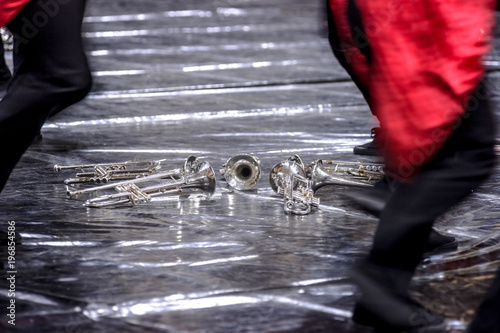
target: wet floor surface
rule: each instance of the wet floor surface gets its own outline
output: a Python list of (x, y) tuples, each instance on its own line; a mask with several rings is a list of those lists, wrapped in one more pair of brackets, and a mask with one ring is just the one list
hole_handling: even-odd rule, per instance
[[(325, 35), (322, 1), (275, 0), (177, 1), (118, 1), (89, 0), (84, 25), (84, 38), (95, 83), (89, 97), (49, 120), (42, 130), (42, 139), (33, 143), (20, 162), (0, 198), (1, 222), (6, 230), (8, 221), (14, 221), (23, 243), (16, 248), (16, 330), (24, 332), (317, 332), (352, 333), (360, 331), (348, 323), (358, 293), (349, 278), (349, 268), (368, 251), (378, 219), (354, 205), (344, 195), (353, 191), (350, 187), (327, 185), (316, 192), (321, 204), (306, 215), (285, 214), (283, 199), (273, 191), (268, 180), (273, 165), (298, 154), (306, 165), (318, 159), (378, 163), (378, 158), (352, 155), (352, 147), (370, 140), (370, 129), (376, 125), (360, 93), (332, 55)], [(463, 203), (438, 220), (436, 228), (459, 239), (459, 250), (426, 258), (418, 270), (413, 287), (414, 296), (429, 307), (450, 318), (468, 321), (498, 266), (500, 245), (498, 173)], [(86, 197), (67, 198), (64, 182), (79, 170), (54, 171), (54, 165), (81, 165), (113, 162), (162, 160), (162, 170), (180, 169), (190, 154), (210, 164), (216, 176), (215, 193), (208, 199), (196, 195), (157, 197), (148, 203), (110, 208), (85, 208)], [(224, 162), (240, 152), (260, 158), (262, 176), (255, 189), (241, 192), (230, 187), (219, 172)], [(494, 50), (488, 62), (494, 100), (498, 103), (498, 53)], [(4, 314), (0, 319), (1, 332), (15, 331)], [(8, 290), (1, 287), (1, 314), (9, 302)]]

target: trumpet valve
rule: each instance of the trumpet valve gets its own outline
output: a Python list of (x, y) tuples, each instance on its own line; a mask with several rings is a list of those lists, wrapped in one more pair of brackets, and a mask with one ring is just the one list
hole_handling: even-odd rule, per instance
[(314, 195), (314, 191), (311, 189), (302, 187), (297, 190), (292, 190), (291, 194), (287, 195), (285, 190), (279, 186), (278, 190), (278, 194), (285, 196), (285, 200), (294, 201), (298, 201), (306, 205), (314, 206), (315, 207), (319, 207), (320, 203), (320, 198), (315, 197)]
[(130, 183), (122, 186), (117, 186), (116, 189), (119, 192), (128, 192), (129, 194), (129, 198), (130, 202), (134, 205), (138, 203), (145, 203), (151, 201), (151, 196), (146, 193), (134, 183)]
[(278, 187), (278, 193), (284, 196), (284, 210), (286, 213), (298, 215), (306, 215), (310, 213), (312, 207), (319, 207), (320, 202), (319, 198), (314, 197), (314, 192), (312, 189), (305, 187), (301, 187), (296, 190), (286, 190), (282, 187)]

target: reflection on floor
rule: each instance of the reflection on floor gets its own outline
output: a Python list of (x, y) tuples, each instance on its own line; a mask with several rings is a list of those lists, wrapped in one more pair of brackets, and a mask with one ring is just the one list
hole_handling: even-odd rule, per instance
[[(306, 164), (318, 159), (380, 163), (376, 158), (352, 155), (352, 146), (368, 141), (371, 127), (376, 125), (360, 93), (333, 57), (325, 37), (322, 1), (277, 0), (177, 1), (119, 1), (89, 0), (83, 34), (95, 82), (92, 93), (85, 100), (53, 118), (42, 128), (43, 139), (33, 144), (16, 169), (0, 199), (2, 229), (13, 220), (24, 241), (16, 250), (16, 328), (24, 332), (336, 332), (355, 332), (348, 322), (357, 293), (348, 276), (348, 270), (368, 249), (378, 219), (354, 206), (344, 195), (352, 190), (345, 186), (326, 186), (317, 191), (321, 204), (306, 215), (285, 214), (282, 198), (272, 190), (268, 179), (272, 166), (297, 153)], [(436, 228), (459, 238), (459, 251), (431, 257), (423, 261), (414, 282), (415, 297), (440, 313), (467, 322), (498, 265), (500, 246), (498, 174), (462, 204), (438, 220)], [(106, 208), (84, 208), (84, 196), (68, 199), (63, 180), (73, 176), (77, 170), (54, 171), (52, 166), (166, 159), (162, 164), (166, 170), (179, 169), (190, 154), (210, 163), (216, 174), (216, 189), (211, 198), (169, 196), (134, 206)], [(222, 164), (237, 153), (249, 153), (261, 159), (262, 177), (254, 190), (245, 192), (231, 189), (219, 174)], [(7, 288), (1, 287), (1, 313), (5, 313), (9, 300)], [(12, 329), (5, 315), (1, 316), (2, 333)], [(492, 70), (489, 75), (492, 83), (498, 82), (498, 73)], [(497, 64), (494, 51), (489, 65)]]

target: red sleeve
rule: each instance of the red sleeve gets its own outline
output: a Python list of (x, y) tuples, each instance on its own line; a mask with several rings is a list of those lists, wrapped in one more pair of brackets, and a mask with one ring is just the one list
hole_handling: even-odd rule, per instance
[(31, 0), (0, 0), (0, 26), (2, 27), (7, 25), (24, 7), (26, 3)]

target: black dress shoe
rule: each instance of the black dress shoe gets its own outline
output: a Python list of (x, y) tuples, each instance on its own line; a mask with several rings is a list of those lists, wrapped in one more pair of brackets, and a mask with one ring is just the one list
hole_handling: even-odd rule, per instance
[(377, 156), (381, 155), (380, 147), (382, 147), (385, 141), (381, 133), (380, 128), (372, 128), (371, 132), (371, 136), (373, 140), (364, 144), (353, 147), (353, 153), (358, 155)]
[(377, 265), (366, 261), (361, 265), (355, 266), (350, 275), (362, 294), (353, 311), (352, 321), (358, 325), (373, 327), (377, 332), (390, 333), (446, 333), (446, 323), (443, 317), (433, 313), (415, 301), (409, 296), (408, 289), (412, 276), (412, 272)]
[(410, 305), (410, 304), (405, 305), (411, 308), (412, 314), (409, 316), (406, 324), (394, 325), (381, 318), (359, 302), (355, 307), (353, 313), (352, 320), (356, 325), (373, 328), (376, 333), (443, 333), (447, 332), (447, 325), (443, 317), (437, 315), (417, 304)]
[(380, 154), (379, 150), (374, 140), (371, 141), (361, 145), (355, 146), (354, 145), (353, 152), (353, 153), (358, 155), (373, 156), (379, 156)]

